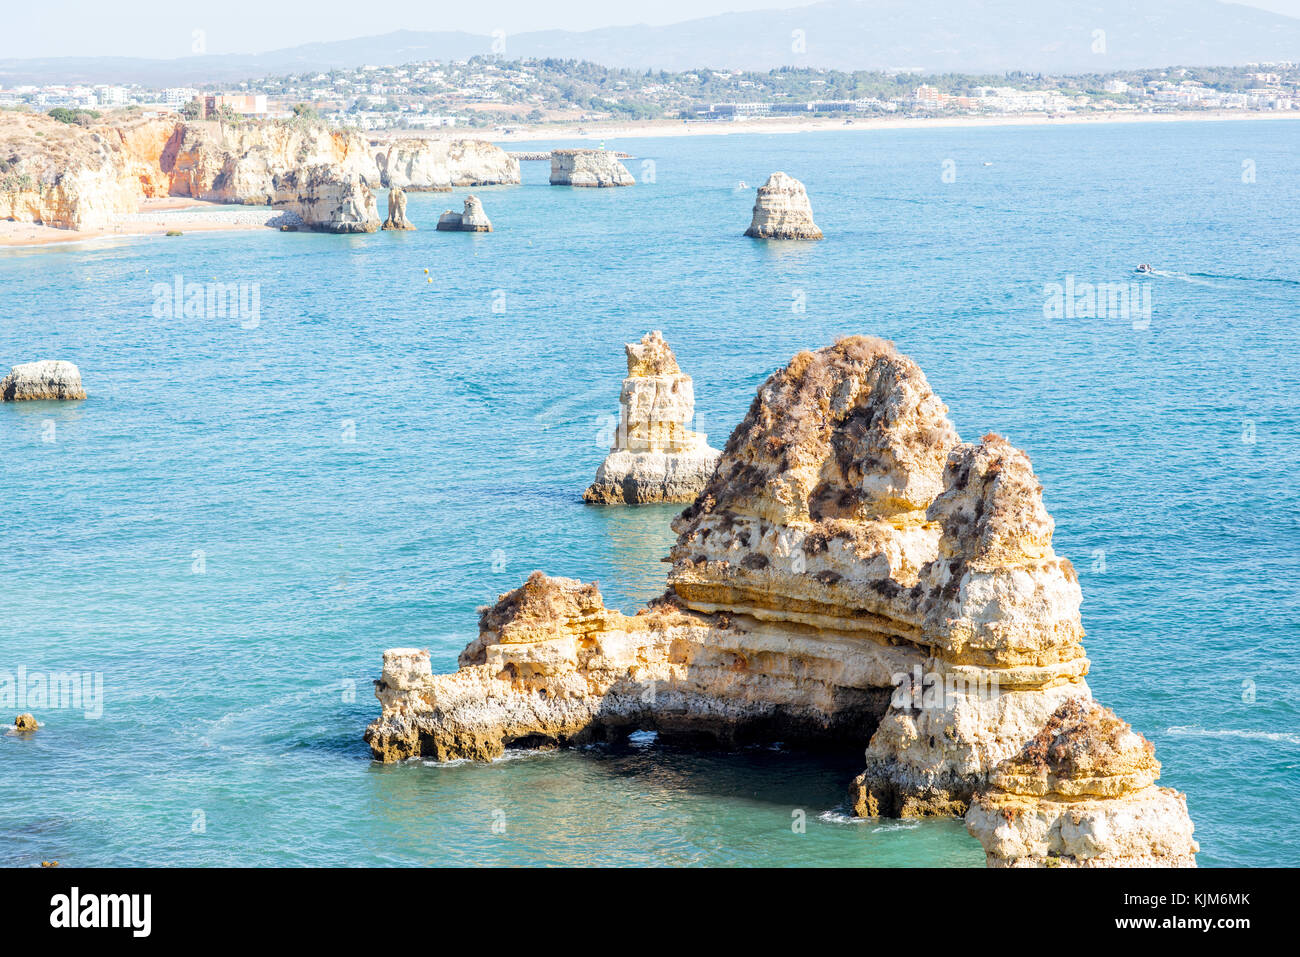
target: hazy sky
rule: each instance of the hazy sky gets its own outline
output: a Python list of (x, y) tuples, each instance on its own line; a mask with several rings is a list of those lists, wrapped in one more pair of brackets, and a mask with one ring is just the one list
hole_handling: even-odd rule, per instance
[[(204, 30), (207, 53), (254, 53), (316, 41), (347, 39), (399, 30), (458, 30), (486, 34), (498, 28), (513, 33), (542, 29), (582, 29), (638, 23), (664, 24), (730, 11), (800, 7), (816, 0), (644, 0), (636, 3), (612, 4), (605, 0), (481, 0), (471, 3), (434, 1), (386, 8), (359, 7), (354, 0), (223, 0), (213, 3), (178, 4), (173, 0), (134, 0), (113, 4), (98, 0), (41, 0), (25, 3), (6, 0), (0, 42), (0, 58), (75, 55), (115, 55), (169, 58), (191, 54), (193, 30)], [(1300, 18), (1300, 0), (1242, 0), (1251, 5)]]

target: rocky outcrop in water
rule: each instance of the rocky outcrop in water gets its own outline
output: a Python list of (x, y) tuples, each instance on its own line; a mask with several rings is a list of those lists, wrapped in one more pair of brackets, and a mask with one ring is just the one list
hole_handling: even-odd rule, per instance
[(436, 229), (445, 231), (492, 232), (492, 224), (484, 212), (481, 202), (473, 194), (465, 199), (463, 212), (459, 213), (447, 210), (442, 213), (438, 221)]
[[(780, 741), (793, 746), (866, 750), (865, 770), (850, 791), (856, 812), (865, 815), (964, 815), (982, 795), (1011, 782), (994, 771), (1024, 750), (1068, 700), (1089, 701), (1076, 574), (1051, 547), (1052, 524), (1027, 457), (996, 435), (975, 444), (962, 443), (917, 365), (882, 341), (856, 337), (798, 356), (764, 383), (699, 496), (672, 524), (676, 533), (666, 593), (630, 617), (604, 607), (596, 587), (537, 573), (481, 613), (478, 636), (463, 652), (456, 673), (433, 676), (427, 654), (414, 648), (388, 651), (376, 690), (383, 711), (365, 734), (376, 757), (492, 758), (510, 746), (577, 745), (642, 729), (728, 745)], [(1161, 834), (1191, 833), (1184, 807), (1165, 801)], [(997, 853), (1006, 863), (1041, 864), (1036, 847), (1002, 842)], [(1146, 830), (1128, 840), (1126, 856), (1140, 858)], [(1095, 735), (1074, 738), (1090, 750)], [(1151, 859), (1174, 858), (1152, 846)]]
[(966, 816), (967, 829), (984, 845), (989, 866), (1108, 867), (1192, 867), (1198, 850), (1183, 794), (1154, 785), (1161, 769), (1152, 745), (1109, 709), (1087, 699), (1071, 699), (1062, 704), (1022, 750), (993, 769), (989, 788), (978, 795)]
[(24, 713), (17, 716), (14, 721), (14, 725), (16, 732), (25, 733), (35, 732), (39, 728), (39, 724), (33, 715), (29, 713)]
[(60, 360), (43, 360), (14, 366), (9, 374), (0, 381), (0, 400), (7, 401), (42, 400), (81, 400), (86, 398), (78, 367), (72, 363)]
[(407, 200), (404, 190), (394, 187), (389, 190), (387, 201), (387, 217), (383, 224), (383, 230), (416, 230), (415, 226), (410, 223), (406, 216)]
[(520, 183), (519, 161), (492, 143), (471, 139), (428, 139), (402, 138), (380, 146), (374, 160), (384, 185), (411, 191), (429, 190), (444, 191), (458, 188), (491, 185), (511, 185)]
[(374, 194), (361, 178), (355, 174), (340, 173), (336, 167), (323, 164), (275, 176), (272, 204), (300, 216), (305, 229), (335, 233), (368, 233), (378, 231), (381, 225)]
[(635, 180), (613, 153), (604, 150), (586, 149), (562, 149), (551, 152), (550, 184), (580, 187), (613, 187), (634, 185)]
[(674, 356), (659, 331), (648, 333), (639, 343), (626, 344), (627, 372), (620, 396), (620, 419), (612, 448), (583, 497), (589, 504), (692, 502), (709, 479), (720, 453), (707, 445), (707, 436), (687, 429), (695, 413), (692, 379), (680, 371)]
[(821, 240), (824, 234), (813, 220), (811, 207), (805, 188), (802, 183), (781, 171), (771, 175), (763, 186), (758, 188), (751, 223), (744, 235), (756, 238), (792, 240)]

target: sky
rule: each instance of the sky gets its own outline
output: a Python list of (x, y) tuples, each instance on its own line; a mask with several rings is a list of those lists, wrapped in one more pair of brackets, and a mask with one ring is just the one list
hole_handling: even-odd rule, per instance
[[(500, 28), (510, 34), (542, 29), (585, 29), (639, 23), (664, 24), (727, 12), (761, 9), (790, 9), (816, 0), (645, 0), (615, 5), (606, 0), (482, 0), (472, 3), (437, 1), (384, 8), (379, 18), (359, 18), (356, 0), (221, 0), (217, 3), (178, 4), (173, 0), (133, 0), (112, 4), (99, 0), (44, 0), (22, 3), (6, 0), (0, 42), (0, 58), (119, 55), (169, 59), (195, 53), (195, 31), (201, 31), (207, 54), (261, 52), (317, 41), (350, 39), (400, 30), (458, 30), (487, 35)], [(1249, 5), (1300, 18), (1300, 0), (1240, 0)]]

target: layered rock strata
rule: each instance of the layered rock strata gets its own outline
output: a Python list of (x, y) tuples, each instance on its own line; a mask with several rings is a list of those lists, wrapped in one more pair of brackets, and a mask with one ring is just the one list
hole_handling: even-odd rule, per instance
[(144, 198), (168, 195), (169, 181), (157, 163), (159, 155), (172, 134), (175, 124), (167, 121), (131, 121), (119, 126), (82, 127), (60, 122), (44, 115), (0, 110), (0, 218), (70, 229), (99, 229), (108, 226), (120, 215), (135, 212)]
[(86, 397), (78, 367), (70, 362), (59, 360), (43, 360), (14, 366), (9, 374), (0, 380), (0, 401), (47, 400), (82, 400)]
[(43, 115), (0, 110), (0, 218), (71, 229), (101, 229), (138, 210), (144, 199), (173, 196), (230, 204), (265, 205), (284, 200), (283, 185), (292, 177), (306, 183), (308, 170), (328, 165), (339, 182), (358, 181), (369, 189), (392, 187), (403, 189), (449, 189), (453, 187), (519, 183), (519, 163), (493, 144), (475, 140), (403, 140), (375, 150), (359, 133), (301, 121), (184, 121), (174, 115), (141, 120), (122, 113), (87, 127), (63, 123)]
[[(672, 523), (676, 533), (666, 594), (630, 617), (605, 608), (594, 586), (537, 574), (482, 612), (478, 632), (453, 674), (433, 676), (427, 653), (412, 648), (388, 651), (376, 690), (383, 711), (366, 733), (375, 757), (387, 761), (413, 756), (492, 758), (510, 746), (563, 745), (614, 737), (634, 728), (731, 745), (759, 741), (866, 750), (866, 769), (851, 788), (858, 815), (963, 815), (990, 785), (994, 770), (1026, 748), (1070, 699), (1090, 703), (1079, 613), (1080, 591), (1072, 566), (1051, 549), (1052, 524), (1027, 457), (998, 436), (962, 444), (920, 369), (886, 342), (856, 336), (798, 356), (764, 383), (697, 500)], [(1166, 833), (1191, 833), (1184, 807), (1163, 801)], [(997, 853), (1008, 863), (1045, 863), (1045, 855), (1004, 842)], [(1141, 839), (1135, 835), (1125, 854), (1141, 857)], [(1086, 752), (1098, 738), (1076, 737)], [(1151, 859), (1173, 857), (1152, 847)]]
[(711, 476), (720, 453), (707, 445), (707, 436), (687, 428), (694, 416), (693, 380), (679, 370), (674, 354), (658, 331), (652, 331), (639, 342), (626, 344), (627, 372), (620, 396), (620, 418), (612, 449), (598, 470), (594, 481), (585, 491), (583, 500), (595, 504), (667, 502), (692, 502)]
[(288, 210), (300, 217), (305, 228), (317, 231), (336, 233), (370, 233), (379, 230), (381, 226), (374, 195), (363, 179), (355, 174), (342, 173), (335, 167), (323, 164), (275, 176), (271, 205)]
[(485, 213), (479, 199), (472, 195), (465, 199), (463, 212), (457, 213), (450, 210), (444, 211), (439, 218), (436, 229), (446, 231), (492, 232), (492, 225)]
[(604, 150), (586, 149), (564, 149), (552, 151), (551, 158), (550, 184), (580, 187), (613, 187), (634, 185), (635, 180), (613, 153)]
[(381, 178), (367, 143), (357, 132), (333, 129), (310, 123), (187, 121), (178, 125), (159, 157), (159, 166), (169, 181), (169, 194), (222, 203), (270, 205), (283, 193), (277, 182), (294, 175), (303, 180), (305, 171), (328, 166), (339, 181), (358, 180), (371, 189), (381, 186)]
[(458, 188), (492, 185), (511, 185), (520, 183), (519, 161), (502, 149), (486, 141), (470, 139), (428, 139), (403, 138), (382, 146), (373, 158), (384, 185), (411, 191), (445, 191)]
[(1198, 850), (1184, 795), (1155, 785), (1160, 769), (1151, 744), (1107, 708), (1087, 699), (1068, 699), (1019, 753), (995, 766), (988, 789), (979, 794), (965, 817), (968, 830), (983, 844), (989, 866), (1106, 867), (1192, 867)]
[(410, 223), (406, 216), (407, 200), (404, 190), (394, 187), (389, 190), (387, 201), (387, 217), (383, 224), (383, 230), (416, 230), (415, 226)]
[(745, 232), (746, 236), (764, 239), (799, 240), (821, 240), (824, 234), (813, 220), (810, 202), (803, 184), (783, 172), (774, 172), (764, 185), (758, 188), (750, 226)]

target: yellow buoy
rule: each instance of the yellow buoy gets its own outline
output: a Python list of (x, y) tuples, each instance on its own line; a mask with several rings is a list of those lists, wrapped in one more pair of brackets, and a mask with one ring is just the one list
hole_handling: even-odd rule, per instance
[(425, 268), (423, 272), (427, 275), (429, 272), (428, 268)]
[(426, 281), (431, 284), (432, 283), (432, 279), (431, 277)]

